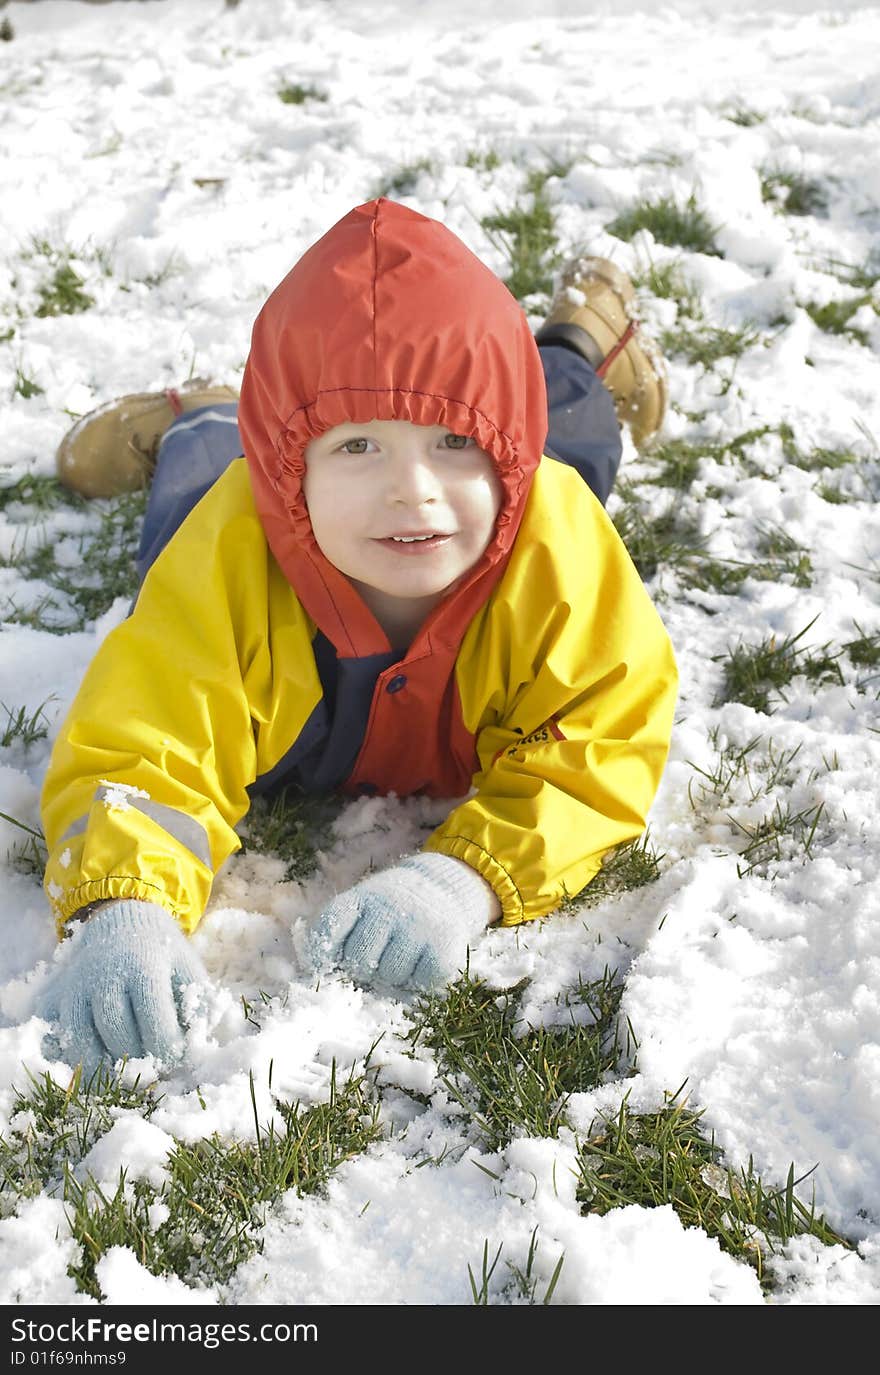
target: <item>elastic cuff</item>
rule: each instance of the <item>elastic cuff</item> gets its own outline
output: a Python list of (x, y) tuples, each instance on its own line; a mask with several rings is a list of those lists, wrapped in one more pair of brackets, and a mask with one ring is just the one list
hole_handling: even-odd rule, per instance
[(491, 885), (475, 868), (464, 861), (442, 853), (428, 853), (423, 851), (402, 861), (402, 866), (416, 870), (427, 878), (442, 885), (452, 896), (461, 911), (469, 920), (473, 917), (474, 925), (487, 926), (493, 917), (498, 915), (499, 901)]

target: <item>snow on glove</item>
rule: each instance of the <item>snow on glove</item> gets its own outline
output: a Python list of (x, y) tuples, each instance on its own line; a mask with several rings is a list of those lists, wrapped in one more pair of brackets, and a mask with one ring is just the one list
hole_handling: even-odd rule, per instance
[(103, 1058), (112, 1062), (124, 1055), (135, 1059), (149, 1053), (166, 1062), (178, 1058), (183, 1044), (181, 993), (188, 984), (209, 978), (200, 958), (172, 916), (163, 907), (136, 899), (108, 902), (71, 935), (69, 956), (37, 1000), (34, 1011), (45, 1020), (59, 1024), (60, 1056), (74, 1065), (82, 1060), (84, 1073), (90, 1076)]
[(472, 867), (457, 859), (433, 852), (422, 852), (405, 858), (397, 866), (371, 875), (335, 898), (323, 911), (309, 935), (310, 954), (317, 968), (338, 965), (359, 982), (425, 988), (440, 987), (465, 967), (468, 947), (475, 942), (497, 911), (497, 900), (489, 884)]

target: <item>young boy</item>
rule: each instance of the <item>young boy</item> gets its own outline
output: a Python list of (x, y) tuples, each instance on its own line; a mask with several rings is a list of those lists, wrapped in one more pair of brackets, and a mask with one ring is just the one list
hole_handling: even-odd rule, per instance
[[(628, 316), (629, 283), (607, 263), (582, 263), (536, 339), (508, 289), (443, 225), (381, 198), (352, 210), (306, 253), (269, 299), (256, 321), (238, 409), (199, 394), (170, 395), (180, 414), (163, 439), (141, 545), (144, 580), (131, 616), (108, 636), (91, 664), (54, 747), (41, 801), (50, 857), (45, 884), (61, 932), (74, 935), (39, 1007), (59, 1027), (64, 1054), (91, 1069), (102, 1057), (178, 1054), (183, 986), (205, 976), (188, 938), (206, 907), (214, 874), (240, 843), (234, 829), (257, 792), (425, 795), (451, 800), (450, 812), (422, 849), (339, 894), (317, 917), (310, 936), (313, 963), (391, 986), (434, 987), (454, 976), (483, 928), (541, 918), (591, 881), (608, 849), (641, 833), (667, 757), (677, 674), (669, 638), (603, 506), (621, 455), (614, 407), (643, 439), (663, 418), (662, 368)], [(84, 491), (97, 480), (89, 436), (120, 422), (118, 409), (76, 427), (58, 460), (64, 480)]]

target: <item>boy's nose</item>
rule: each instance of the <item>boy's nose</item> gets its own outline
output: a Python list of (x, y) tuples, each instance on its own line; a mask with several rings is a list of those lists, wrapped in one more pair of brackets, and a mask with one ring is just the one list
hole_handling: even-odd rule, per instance
[(391, 502), (418, 505), (441, 496), (442, 486), (439, 477), (430, 463), (420, 456), (411, 454), (396, 457), (389, 465), (387, 472), (387, 481), (386, 494)]

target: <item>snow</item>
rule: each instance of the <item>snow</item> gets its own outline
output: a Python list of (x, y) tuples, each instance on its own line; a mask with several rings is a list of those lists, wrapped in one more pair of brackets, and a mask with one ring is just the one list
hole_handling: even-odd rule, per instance
[[(0, 232), (8, 254), (0, 273), (0, 349), (4, 480), (53, 472), (55, 448), (74, 417), (121, 394), (175, 385), (193, 372), (236, 386), (261, 302), (306, 246), (404, 165), (431, 160), (398, 199), (447, 223), (499, 274), (506, 262), (479, 222), (521, 194), (514, 162), (573, 159), (571, 171), (547, 184), (563, 249), (612, 256), (627, 272), (679, 259), (713, 326), (761, 328), (765, 342), (713, 371), (673, 359), (666, 436), (720, 442), (762, 425), (790, 424), (800, 447), (851, 448), (863, 461), (831, 474), (848, 501), (831, 505), (770, 433), (750, 447), (750, 476), (707, 455), (681, 505), (719, 558), (755, 558), (759, 526), (778, 525), (810, 552), (812, 586), (747, 578), (735, 596), (681, 589), (662, 568), (650, 585), (676, 646), (683, 681), (671, 757), (649, 824), (663, 872), (655, 884), (539, 924), (486, 935), (471, 962), (497, 988), (527, 978), (524, 1013), (536, 1026), (558, 1022), (566, 991), (612, 967), (625, 982), (623, 1009), (639, 1039), (637, 1074), (572, 1098), (560, 1140), (513, 1140), (501, 1155), (484, 1156), (426, 1050), (406, 1054), (407, 1005), (331, 977), (315, 986), (299, 957), (304, 925), (333, 893), (416, 847), (443, 815), (442, 802), (369, 798), (347, 806), (311, 880), (285, 881), (281, 862), (248, 854), (221, 872), (195, 943), (215, 982), (195, 1011), (186, 1065), (166, 1078), (151, 1121), (125, 1111), (82, 1163), (98, 1177), (161, 1180), (172, 1139), (253, 1138), (252, 1084), (261, 1124), (278, 1118), (274, 1099), (325, 1102), (332, 1079), (373, 1053), (390, 1135), (336, 1171), (325, 1198), (285, 1195), (265, 1227), (263, 1253), (242, 1264), (222, 1294), (149, 1274), (130, 1250), (115, 1246), (97, 1265), (107, 1303), (468, 1303), (488, 1238), (493, 1301), (517, 1303), (510, 1265), (523, 1270), (536, 1227), (539, 1296), (565, 1253), (553, 1302), (567, 1304), (761, 1304), (756, 1274), (666, 1207), (581, 1216), (573, 1194), (573, 1144), (598, 1114), (656, 1110), (682, 1084), (734, 1170), (750, 1160), (768, 1188), (811, 1170), (817, 1208), (857, 1251), (795, 1239), (775, 1261), (778, 1304), (876, 1304), (880, 1298), (880, 955), (878, 679), (871, 668), (824, 685), (796, 676), (770, 714), (717, 699), (729, 647), (798, 633), (809, 650), (880, 631), (878, 290), (850, 321), (869, 341), (821, 332), (804, 307), (856, 296), (828, 268), (867, 262), (879, 226), (877, 6), (787, 0), (766, 11), (698, 0), (628, 6), (556, 0), (539, 24), (526, 0), (423, 0), (419, 2), (162, 0), (96, 5), (47, 0), (7, 9), (16, 38), (0, 46), (4, 166)], [(0, 748), (0, 810), (34, 828), (50, 744), (96, 646), (128, 611), (121, 597), (92, 628), (62, 636), (8, 622), (0, 628), (0, 703), (46, 713), (49, 738)], [(0, 1130), (7, 1130), (25, 1070), (66, 1083), (67, 1067), (44, 1059), (32, 999), (50, 973), (55, 932), (41, 886), (7, 857), (25, 834), (0, 817)], [(0, 1220), (0, 1302), (88, 1304), (66, 1271), (77, 1255), (60, 1200), (39, 1195)], [(637, 198), (694, 193), (716, 225), (720, 257), (664, 247), (645, 231), (623, 244), (605, 227)], [(809, 858), (794, 844), (763, 871), (744, 864), (745, 834), (778, 804), (819, 816)], [(33, 240), (69, 249), (95, 306), (75, 316), (35, 317), (47, 265)], [(829, 202), (823, 215), (785, 216), (761, 199), (759, 171), (771, 167), (821, 180)], [(48, 511), (30, 539), (55, 541), (72, 563), (81, 517)], [(747, 767), (716, 793), (706, 781), (720, 754), (757, 741)], [(0, 616), (40, 595), (0, 568)], [(284, 81), (310, 81), (329, 98), (291, 107), (275, 94)], [(10, 510), (0, 518), (0, 551), (8, 556), (22, 532)], [(655, 331), (673, 323), (668, 301), (644, 303)], [(466, 165), (473, 148), (500, 154), (493, 172)], [(748, 128), (723, 117), (739, 104), (764, 116)], [(18, 370), (44, 389), (27, 399), (14, 390)], [(768, 794), (760, 772), (791, 756)], [(126, 806), (126, 788), (109, 784), (106, 802)], [(623, 470), (640, 468), (628, 443)]]

